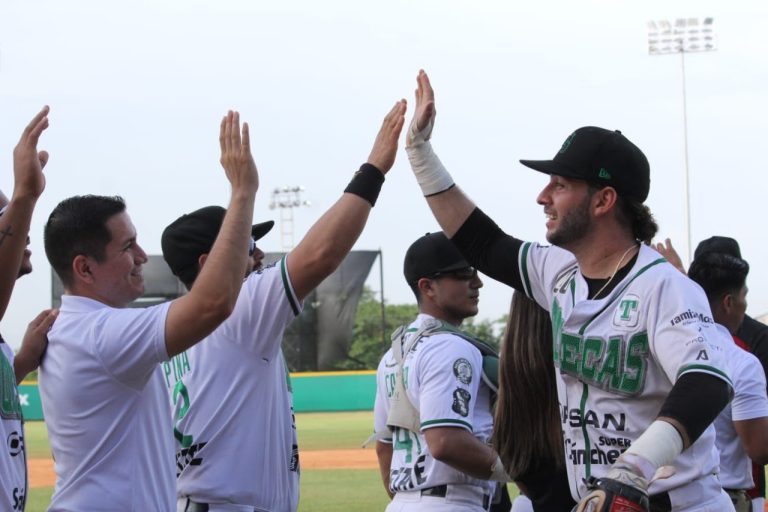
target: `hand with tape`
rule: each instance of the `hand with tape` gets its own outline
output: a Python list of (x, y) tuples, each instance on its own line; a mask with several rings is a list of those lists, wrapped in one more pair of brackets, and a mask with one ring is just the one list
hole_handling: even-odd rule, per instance
[(591, 477), (587, 484), (589, 492), (578, 504), (575, 512), (649, 512), (649, 497), (647, 491), (649, 483), (641, 474), (641, 469), (625, 461), (620, 457), (604, 477), (600, 478)]

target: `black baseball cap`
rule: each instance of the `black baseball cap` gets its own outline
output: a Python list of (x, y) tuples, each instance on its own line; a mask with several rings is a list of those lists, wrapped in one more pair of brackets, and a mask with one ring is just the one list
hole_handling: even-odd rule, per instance
[(428, 233), (415, 241), (407, 250), (404, 261), (404, 276), (408, 284), (415, 284), (421, 278), (429, 277), (441, 272), (449, 272), (466, 268), (470, 266), (452, 242), (441, 232), (435, 233)]
[(720, 253), (729, 255), (741, 259), (741, 254), (739, 245), (737, 241), (731, 237), (719, 236), (713, 236), (700, 242), (697, 246), (694, 252), (694, 260), (699, 258), (706, 253)]
[(561, 148), (552, 160), (519, 160), (522, 164), (535, 170), (548, 174), (583, 180), (602, 187), (611, 186), (621, 195), (643, 202), (647, 199), (650, 185), (650, 170), (648, 160), (640, 149), (630, 141), (618, 130), (613, 131), (593, 126), (586, 126), (578, 129), (568, 136)]
[[(185, 270), (196, 264), (200, 255), (209, 253), (217, 236), (227, 210), (219, 206), (208, 206), (190, 213), (183, 215), (166, 227), (161, 236), (161, 244), (164, 258), (174, 275), (178, 275)], [(264, 236), (273, 228), (274, 220), (252, 225), (252, 236), (254, 240), (258, 240)]]

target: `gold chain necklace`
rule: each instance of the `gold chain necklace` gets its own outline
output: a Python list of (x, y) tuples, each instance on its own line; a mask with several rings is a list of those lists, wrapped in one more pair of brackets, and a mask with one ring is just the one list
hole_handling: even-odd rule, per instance
[(636, 245), (634, 242), (629, 248), (625, 250), (617, 264), (613, 272), (609, 278), (603, 286), (593, 295), (591, 300), (595, 300), (605, 289), (612, 281), (615, 276), (620, 268), (621, 265), (627, 255)]

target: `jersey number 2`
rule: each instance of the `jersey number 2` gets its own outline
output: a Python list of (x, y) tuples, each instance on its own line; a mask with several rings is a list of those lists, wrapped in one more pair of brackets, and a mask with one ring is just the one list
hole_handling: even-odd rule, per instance
[(175, 386), (173, 392), (173, 400), (176, 405), (178, 405), (179, 397), (181, 397), (182, 402), (178, 409), (176, 417), (176, 424), (174, 427), (174, 436), (183, 448), (189, 448), (193, 443), (193, 436), (183, 434), (178, 428), (178, 424), (186, 415), (190, 406), (190, 402), (188, 390), (182, 381), (178, 381)]

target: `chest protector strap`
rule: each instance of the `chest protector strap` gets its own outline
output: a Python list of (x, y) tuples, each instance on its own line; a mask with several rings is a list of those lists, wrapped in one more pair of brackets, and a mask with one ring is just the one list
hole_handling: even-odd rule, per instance
[(420, 432), (420, 417), (419, 412), (408, 398), (405, 387), (403, 367), (407, 355), (423, 337), (427, 337), (437, 334), (449, 333), (460, 337), (471, 344), (480, 351), (483, 359), (482, 372), (482, 379), (495, 395), (498, 391), (498, 378), (499, 358), (498, 354), (494, 348), (447, 323), (434, 319), (429, 319), (424, 322), (418, 330), (408, 332), (404, 326), (399, 327), (392, 335), (392, 352), (397, 364), (394, 390), (389, 400), (389, 411), (387, 419), (387, 426), (404, 428), (413, 432)]

